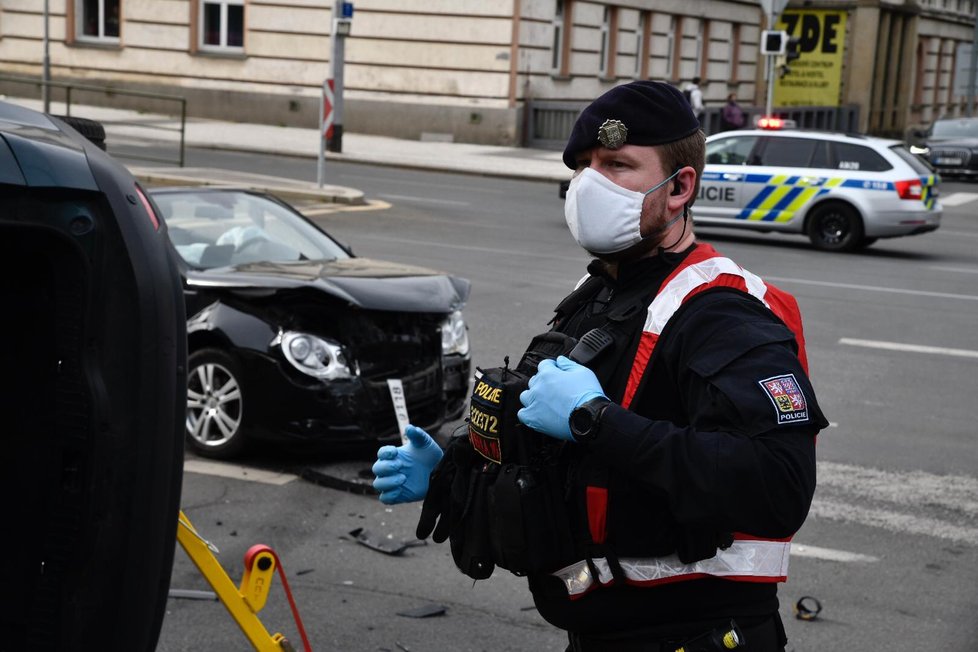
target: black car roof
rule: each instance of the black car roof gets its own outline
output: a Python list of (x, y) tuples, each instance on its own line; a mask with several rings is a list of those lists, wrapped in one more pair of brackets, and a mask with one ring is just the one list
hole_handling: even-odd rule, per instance
[(65, 131), (63, 123), (46, 115), (4, 102), (0, 102), (0, 184), (40, 187), (59, 187), (89, 190), (99, 190), (89, 165), (83, 138), (72, 131)]

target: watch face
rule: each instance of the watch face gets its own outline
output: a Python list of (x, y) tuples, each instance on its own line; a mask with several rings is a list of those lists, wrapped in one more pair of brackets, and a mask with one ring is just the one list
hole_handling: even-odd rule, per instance
[(589, 434), (593, 421), (592, 415), (590, 411), (583, 407), (579, 407), (572, 412), (571, 417), (570, 424), (572, 432), (576, 437), (581, 436), (586, 436)]

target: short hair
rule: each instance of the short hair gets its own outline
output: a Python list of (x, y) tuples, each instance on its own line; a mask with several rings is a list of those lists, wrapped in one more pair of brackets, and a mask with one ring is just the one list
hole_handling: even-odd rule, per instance
[(691, 81), (692, 81), (693, 84), (699, 84), (701, 80), (702, 79), (698, 76), (694, 76)]

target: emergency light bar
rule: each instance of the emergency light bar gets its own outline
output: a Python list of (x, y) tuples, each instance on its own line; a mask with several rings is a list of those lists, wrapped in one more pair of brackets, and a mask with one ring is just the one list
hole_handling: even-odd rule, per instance
[(793, 120), (780, 118), (775, 116), (761, 116), (756, 119), (755, 126), (760, 129), (771, 130), (791, 129), (796, 127), (796, 122)]

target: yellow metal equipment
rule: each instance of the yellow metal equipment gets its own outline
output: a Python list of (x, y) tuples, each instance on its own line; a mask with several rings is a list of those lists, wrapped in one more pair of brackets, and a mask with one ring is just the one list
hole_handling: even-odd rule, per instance
[[(272, 549), (263, 545), (255, 545), (246, 553), (244, 561), (245, 568), (240, 587), (236, 587), (214, 555), (217, 549), (197, 532), (185, 514), (181, 510), (177, 532), (177, 540), (212, 588), (257, 652), (294, 652), (294, 648), (282, 633), (270, 634), (256, 615), (265, 605), (274, 573), (280, 565), (277, 557)], [(310, 648), (296, 607), (284, 575), (280, 572), (288, 599), (307, 652)]]

